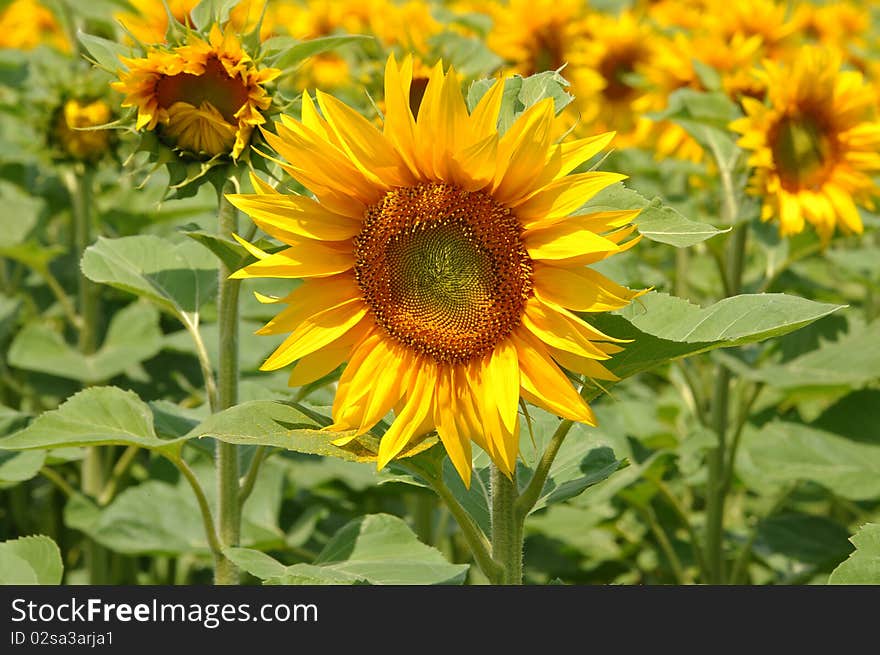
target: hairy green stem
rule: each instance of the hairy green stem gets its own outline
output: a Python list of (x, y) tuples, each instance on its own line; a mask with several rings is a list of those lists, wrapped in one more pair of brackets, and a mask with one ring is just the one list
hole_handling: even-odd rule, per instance
[(205, 388), (205, 392), (211, 413), (217, 411), (218, 403), (218, 394), (217, 385), (213, 369), (207, 349), (198, 326), (192, 321), (187, 318), (183, 318), (182, 321), (185, 327), (191, 336), (196, 349), (196, 353), (203, 379)]
[[(99, 288), (83, 274), (80, 265), (84, 252), (92, 244), (92, 177), (89, 171), (79, 165), (75, 170), (67, 170), (63, 176), (71, 198), (76, 265), (79, 272), (78, 279), (79, 330), (78, 347), (83, 354), (90, 355), (97, 351), (99, 306)], [(99, 447), (88, 447), (81, 468), (81, 488), (83, 493), (96, 499), (104, 488), (105, 478), (104, 453)], [(90, 584), (102, 584), (106, 582), (109, 568), (109, 552), (91, 540), (86, 547), (86, 558)]]
[(492, 558), (501, 567), (500, 576), (491, 581), (495, 584), (510, 585), (521, 585), (523, 578), (523, 556), (524, 526), (516, 507), (518, 493), (515, 470), (510, 479), (492, 462), (490, 467), (491, 501), (491, 530)]
[(239, 502), (241, 508), (252, 492), (260, 469), (263, 463), (271, 451), (267, 446), (261, 445), (256, 448), (247, 472), (242, 482), (239, 492)]
[[(731, 371), (720, 363), (716, 368), (710, 415), (710, 426), (716, 434), (716, 446), (708, 452), (706, 520), (705, 533), (705, 557), (707, 580), (710, 584), (721, 584), (725, 581), (724, 568), (724, 512), (728, 487), (726, 478), (727, 438)], [(747, 222), (735, 225), (728, 244), (725, 274), (729, 295), (736, 295), (741, 291), (748, 229)], [(725, 184), (724, 212), (731, 223), (735, 217), (736, 211), (735, 200), (730, 198)]]
[[(217, 388), (217, 409), (221, 411), (235, 405), (238, 400), (238, 331), (239, 327), (238, 304), (240, 281), (228, 279), (233, 271), (221, 261), (219, 272), (218, 311), (219, 337), (219, 354)], [(217, 441), (218, 531), (222, 546), (237, 546), (239, 542), (241, 517), (239, 496), (240, 490), (239, 475), (239, 454), (237, 445)], [(220, 195), (218, 218), (220, 236), (226, 238), (237, 231), (237, 209), (225, 198), (225, 193), (233, 190), (230, 184)], [(239, 580), (238, 568), (229, 560), (223, 557), (218, 562), (215, 571), (215, 584), (237, 584)]]
[(57, 472), (49, 466), (42, 466), (39, 472), (42, 475), (57, 487), (69, 498), (71, 498), (77, 495), (77, 491)]
[(430, 486), (446, 505), (450, 513), (456, 521), (473, 556), (480, 569), (490, 581), (500, 576), (501, 572), (500, 566), (493, 560), (489, 550), (490, 546), (483, 532), (478, 526), (471, 515), (464, 508), (452, 492), (445, 484), (442, 479), (428, 475), (423, 471), (414, 471), (426, 480)]
[(706, 576), (706, 566), (697, 533), (687, 513), (676, 496), (663, 480), (653, 479), (651, 481), (672, 509), (687, 532), (696, 564), (701, 576)]
[(543, 489), (553, 463), (569, 431), (573, 425), (573, 421), (565, 419), (560, 424), (555, 431), (534, 472), (527, 486), (520, 496), (515, 500), (515, 507), (519, 520), (523, 521), (528, 514), (534, 507), (538, 500)]
[(109, 479), (102, 490), (97, 499), (98, 504), (102, 506), (106, 505), (112, 500), (116, 493), (119, 483), (130, 467), (141, 448), (133, 445), (126, 448), (126, 449), (113, 466)]
[(168, 458), (178, 469), (188, 482), (196, 497), (202, 519), (207, 540), (215, 562), (215, 570), (217, 569), (220, 561), (226, 559), (222, 551), (223, 547), (215, 529), (213, 516), (205, 493), (195, 474), (186, 462), (179, 456)]

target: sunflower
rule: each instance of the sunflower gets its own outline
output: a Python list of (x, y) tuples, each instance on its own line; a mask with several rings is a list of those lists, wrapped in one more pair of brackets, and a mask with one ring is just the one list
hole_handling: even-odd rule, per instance
[(68, 99), (57, 112), (52, 136), (65, 156), (79, 161), (96, 161), (110, 148), (112, 133), (107, 130), (84, 130), (81, 128), (89, 128), (108, 124), (112, 119), (112, 111), (109, 105), (101, 99), (91, 101), (74, 99)]
[(254, 126), (266, 122), (260, 110), (267, 110), (272, 101), (263, 86), (279, 75), (279, 69), (259, 69), (245, 51), (231, 26), (224, 31), (214, 24), (206, 41), (191, 34), (186, 45), (172, 48), (153, 46), (144, 58), (121, 58), (128, 70), (120, 73), (120, 80), (110, 86), (126, 95), (121, 106), (138, 108), (136, 129), (156, 129), (163, 140), (181, 150), (211, 157), (227, 153), (236, 160), (248, 143)]
[(385, 71), (385, 123), (382, 131), (342, 102), (317, 91), (317, 108), (307, 93), (303, 95), (302, 121), (283, 116), (275, 134), (263, 130), (267, 142), (290, 163), (278, 163), (316, 196), (280, 194), (254, 176), (255, 194), (229, 196), (257, 225), (289, 247), (270, 255), (248, 244), (258, 261), (234, 273), (234, 278), (299, 278), (304, 282), (283, 299), (261, 298), (287, 305), (259, 333), (288, 335), (261, 368), (274, 371), (297, 361), (289, 381), (294, 387), (316, 380), (347, 361), (334, 398), (332, 430), (351, 431), (333, 442), (342, 445), (371, 429), (393, 408), (396, 416), (381, 440), (377, 464), (382, 468), (408, 445), (435, 429), (464, 482), (470, 483), (472, 439), (510, 476), (518, 455), (518, 404), (521, 397), (562, 417), (595, 425), (593, 413), (560, 367), (597, 379), (616, 379), (600, 362), (621, 349), (615, 339), (592, 328), (574, 313), (612, 310), (625, 306), (635, 294), (585, 266), (635, 245), (634, 210), (569, 215), (595, 193), (626, 176), (606, 172), (568, 173), (608, 145), (611, 133), (559, 144), (553, 143), (554, 104), (547, 98), (526, 110), (503, 135), (496, 131), (504, 84), (498, 80), (469, 113), (455, 74), (438, 63), (433, 69), (416, 119), (410, 108), (411, 58), (399, 66), (391, 55)]
[(748, 163), (755, 169), (749, 190), (764, 197), (762, 216), (764, 220), (779, 219), (781, 235), (795, 234), (804, 230), (805, 220), (814, 226), (822, 240), (827, 242), (838, 224), (844, 233), (861, 233), (863, 228), (856, 204), (869, 204), (877, 189), (869, 173), (880, 170), (880, 124), (876, 116), (876, 96), (857, 71), (841, 71), (839, 54), (809, 46), (803, 49), (789, 66), (768, 60), (760, 74), (768, 89), (768, 104), (747, 97), (743, 101), (746, 116), (732, 123), (731, 128), (742, 135), (737, 144), (752, 152)]
[[(164, 43), (169, 26), (169, 16), (182, 25), (192, 25), (191, 13), (201, 0), (129, 0), (128, 4), (132, 7), (134, 11), (116, 13), (115, 17), (135, 39), (144, 44)], [(230, 9), (229, 22), (238, 33), (246, 32), (255, 26), (263, 11), (264, 0), (240, 0)], [(260, 35), (265, 38), (271, 25), (272, 12), (267, 12), (267, 18)]]
[(599, 82), (590, 88), (590, 84), (581, 84), (575, 91), (579, 99), (584, 123), (600, 130), (612, 130), (617, 132), (617, 146), (624, 147), (635, 144), (648, 121), (642, 116), (644, 91), (632, 82), (632, 77), (640, 73), (645, 65), (652, 61), (655, 56), (653, 45), (655, 34), (648, 24), (639, 20), (632, 12), (624, 11), (618, 16), (597, 15), (591, 22), (591, 29), (594, 37), (585, 43), (580, 63), (599, 74), (591, 78)]
[(48, 44), (64, 52), (69, 51), (70, 46), (64, 31), (51, 11), (35, 0), (14, 0), (0, 12), (0, 48), (13, 48), (23, 50), (31, 50), (42, 44)]

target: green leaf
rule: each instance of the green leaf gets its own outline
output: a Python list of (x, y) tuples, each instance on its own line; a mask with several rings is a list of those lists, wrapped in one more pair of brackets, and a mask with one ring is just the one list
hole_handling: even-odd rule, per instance
[(231, 270), (236, 270), (256, 259), (240, 244), (232, 240), (200, 230), (186, 230), (185, 234), (211, 251)]
[(761, 427), (748, 426), (744, 431), (737, 461), (737, 470), (748, 486), (760, 490), (770, 485), (782, 486), (801, 481), (812, 481), (829, 489), (838, 495), (851, 500), (866, 500), (880, 497), (880, 445), (853, 441), (842, 436), (800, 424), (776, 420)]
[(653, 292), (641, 298), (642, 302), (633, 303), (619, 312), (636, 327), (643, 331), (667, 340), (690, 343), (705, 342), (723, 342), (727, 345), (741, 345), (756, 342), (789, 333), (839, 309), (843, 306), (810, 301), (799, 297), (782, 294), (744, 294), (725, 299), (705, 309), (691, 304), (685, 300)]
[(221, 24), (227, 21), (229, 17), (230, 10), (237, 4), (238, 0), (202, 0), (191, 10), (189, 15), (195, 28), (203, 31), (207, 31), (213, 23)]
[(104, 342), (98, 351), (89, 355), (85, 355), (65, 342), (63, 336), (44, 324), (36, 323), (29, 324), (19, 332), (11, 345), (8, 356), (10, 365), (26, 370), (36, 371), (93, 384), (104, 382), (127, 371), (137, 364), (156, 355), (161, 349), (163, 342), (158, 313), (153, 307), (142, 303), (134, 303), (115, 314), (111, 322)]
[[(375, 461), (378, 450), (378, 439), (370, 435), (362, 435), (343, 448), (335, 446), (329, 442), (345, 434), (321, 430), (322, 425), (312, 416), (290, 405), (275, 401), (258, 400), (244, 403), (210, 416), (187, 435), (187, 439), (209, 436), (225, 442), (241, 445), (259, 445), (275, 447), (307, 454), (324, 455), (357, 462)], [(405, 457), (418, 453), (437, 442), (437, 438), (432, 438), (411, 446), (400, 455)]]
[[(133, 555), (178, 555), (184, 553), (209, 554), (209, 546), (204, 532), (202, 516), (195, 496), (189, 484), (181, 479), (176, 485), (157, 480), (151, 480), (124, 490), (106, 508), (100, 508), (83, 496), (75, 496), (65, 508), (65, 521), (68, 526), (80, 530), (104, 546), (116, 552)], [(257, 548), (278, 548), (283, 546), (284, 534), (274, 525), (275, 515), (268, 526), (258, 515), (261, 510), (258, 503), (247, 503), (242, 514), (241, 541), (245, 546)], [(215, 491), (212, 484), (214, 468), (208, 465), (192, 465), (216, 517)], [(277, 484), (281, 479), (271, 467), (266, 470)], [(278, 506), (263, 502), (264, 507), (277, 514)], [(265, 480), (259, 480), (257, 484), (265, 487)]]
[(626, 187), (620, 182), (605, 189), (592, 198), (582, 209), (592, 211), (626, 210), (641, 209), (640, 213), (635, 219), (639, 232), (648, 239), (681, 248), (691, 246), (706, 240), (718, 234), (729, 232), (730, 228), (720, 229), (708, 224), (696, 222), (686, 218), (674, 208), (663, 204), (662, 200), (656, 197), (652, 200), (648, 200), (636, 191)]
[(326, 545), (313, 564), (297, 564), (285, 566), (266, 555), (243, 549), (228, 549), (229, 557), (245, 570), (269, 584), (352, 584), (362, 581), (377, 585), (393, 584), (400, 585), (462, 584), (469, 566), (451, 564), (435, 549), (420, 542), (410, 528), (399, 518), (384, 514), (362, 516), (352, 521), (339, 530)]
[[(552, 465), (546, 481), (532, 512), (536, 512), (550, 505), (574, 498), (589, 488), (607, 479), (626, 465), (619, 460), (600, 432), (581, 424), (573, 424)], [(435, 465), (424, 457), (435, 457), (433, 451), (415, 460), (417, 466), (431, 469), (435, 466), (442, 466), (443, 482), (487, 535), (490, 531), (490, 457), (477, 447), (473, 462), (472, 484), (467, 488), (447, 457)], [(529, 406), (529, 414), (532, 420), (533, 445), (526, 420), (521, 416), (520, 443), (521, 460), (518, 464), (517, 477), (522, 490), (531, 478), (538, 463), (560, 422), (558, 418), (539, 408)], [(399, 481), (411, 482), (405, 479)]]
[(22, 537), (0, 543), (0, 585), (25, 584), (60, 585), (63, 573), (63, 565), (59, 548), (52, 539), (43, 535)]
[(863, 330), (840, 338), (838, 341), (824, 344), (817, 349), (782, 364), (766, 366), (754, 371), (752, 377), (777, 388), (789, 389), (794, 388), (842, 386), (849, 387), (857, 387), (862, 386), (880, 378), (880, 321), (875, 321)]
[[(498, 122), (499, 133), (503, 134), (524, 111), (542, 99), (549, 98), (554, 99), (554, 109), (557, 114), (573, 101), (573, 97), (566, 90), (569, 85), (563, 76), (555, 71), (546, 71), (524, 78), (518, 75), (506, 79)], [(471, 84), (467, 97), (468, 108), (472, 111), (482, 97), (496, 81), (491, 79), (482, 79)]]
[(211, 299), (216, 292), (218, 281), (216, 261), (209, 250), (190, 240), (177, 244), (150, 234), (114, 239), (101, 238), (85, 251), (81, 265), (84, 274), (93, 281), (109, 285), (149, 299), (161, 308), (177, 316), (182, 321), (197, 324), (195, 318), (201, 305)]
[(24, 192), (17, 186), (5, 180), (0, 180), (0, 194), (3, 198), (5, 215), (16, 218), (13, 220), (5, 221), (4, 228), (0, 233), (0, 247), (10, 247), (23, 243), (31, 233), (36, 226), (40, 216), (45, 209), (45, 203), (43, 199), (34, 197)]
[(625, 344), (623, 352), (614, 355), (606, 364), (610, 370), (620, 377), (625, 378), (671, 360), (719, 348), (748, 344), (791, 332), (841, 308), (841, 306), (816, 302), (782, 294), (758, 294), (734, 296), (705, 308), (694, 305), (685, 300), (662, 293), (653, 292), (645, 295), (618, 312), (603, 314), (585, 315), (585, 319), (607, 334), (622, 339), (631, 339), (632, 343)]
[(855, 551), (833, 571), (829, 579), (829, 584), (843, 584), (876, 585), (880, 584), (880, 523), (865, 523), (850, 540), (856, 547)]
[(283, 51), (274, 61), (267, 62), (272, 66), (284, 70), (290, 69), (298, 65), (308, 58), (340, 47), (355, 42), (368, 40), (372, 41), (374, 37), (366, 35), (337, 35), (318, 38), (297, 43)]
[(0, 450), (0, 482), (19, 482), (31, 479), (36, 476), (46, 459), (46, 452), (41, 450), (16, 452)]
[(93, 387), (75, 394), (55, 410), (46, 412), (37, 417), (29, 426), (20, 431), (0, 440), (0, 450), (18, 450), (47, 449), (68, 446), (133, 445), (151, 449), (173, 449), (179, 440), (164, 440), (157, 437), (153, 425), (152, 413), (147, 405), (140, 400), (136, 394), (113, 387)]
[(762, 521), (758, 528), (754, 551), (765, 557), (772, 554), (780, 554), (793, 561), (818, 568), (831, 567), (849, 554), (851, 548), (847, 539), (848, 533), (844, 527), (824, 517), (790, 512), (772, 516)]
[(131, 57), (131, 49), (118, 43), (107, 39), (83, 32), (78, 32), (77, 37), (97, 65), (109, 72), (114, 73), (124, 67), (119, 57)]
[(274, 578), (280, 578), (285, 575), (287, 567), (265, 553), (251, 549), (235, 547), (224, 548), (224, 555), (240, 568), (261, 580), (268, 580)]
[(499, 68), (503, 63), (503, 59), (490, 50), (483, 39), (447, 31), (430, 38), (429, 43), (436, 48), (437, 55), (443, 60), (444, 64), (455, 68), (456, 72), (465, 77), (472, 77)]

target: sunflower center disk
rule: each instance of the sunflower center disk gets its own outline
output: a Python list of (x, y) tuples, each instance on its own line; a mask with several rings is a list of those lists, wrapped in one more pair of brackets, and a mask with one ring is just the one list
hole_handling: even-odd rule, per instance
[(428, 183), (390, 191), (377, 203), (367, 209), (363, 231), (355, 238), (356, 278), (377, 322), (393, 337), (420, 353), (432, 356), (439, 363), (462, 363), (488, 353), (518, 325), (531, 290), (532, 265), (521, 237), (522, 230), (516, 217), (486, 194), (461, 190), (447, 184)]
[(772, 148), (773, 156), (783, 182), (788, 185), (799, 189), (813, 186), (821, 183), (825, 167), (832, 150), (830, 140), (818, 122), (808, 117), (800, 118), (786, 117), (778, 125)]
[(200, 75), (181, 73), (171, 76), (165, 76), (158, 81), (156, 87), (156, 96), (160, 106), (167, 109), (177, 102), (184, 102), (197, 108), (206, 102), (212, 105), (230, 125), (236, 123), (235, 114), (248, 99), (248, 91), (238, 78), (230, 77), (220, 61), (215, 57), (211, 57), (206, 61), (204, 73)]

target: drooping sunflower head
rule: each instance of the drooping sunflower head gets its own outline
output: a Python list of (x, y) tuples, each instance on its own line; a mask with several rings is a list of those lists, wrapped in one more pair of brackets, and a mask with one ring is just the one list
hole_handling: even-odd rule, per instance
[(281, 73), (275, 68), (259, 68), (245, 51), (231, 26), (223, 30), (214, 24), (206, 41), (191, 33), (186, 44), (174, 47), (154, 46), (142, 58), (121, 58), (127, 70), (120, 72), (118, 81), (110, 86), (126, 95), (121, 106), (137, 108), (136, 129), (155, 130), (165, 143), (180, 151), (207, 158), (228, 155), (235, 161), (249, 142), (254, 127), (265, 122), (263, 113), (271, 104), (271, 97), (263, 86)]
[(335, 98), (317, 91), (317, 105), (304, 94), (301, 120), (285, 117), (264, 138), (287, 161), (278, 164), (315, 196), (283, 194), (254, 177), (257, 194), (228, 196), (264, 230), (288, 246), (273, 255), (249, 246), (259, 260), (235, 273), (235, 277), (299, 278), (304, 282), (285, 298), (261, 300), (287, 305), (260, 333), (288, 335), (262, 367), (269, 371), (295, 363), (289, 382), (295, 386), (314, 381), (346, 362), (333, 405), (334, 430), (348, 431), (333, 443), (341, 445), (370, 430), (393, 409), (396, 417), (381, 439), (377, 462), (383, 467), (410, 443), (435, 430), (464, 481), (471, 479), (471, 440), (484, 449), (504, 472), (512, 474), (518, 453), (518, 403), (522, 397), (558, 415), (594, 425), (593, 415), (562, 369), (597, 379), (616, 379), (601, 363), (620, 349), (613, 338), (594, 329), (574, 312), (606, 311), (624, 306), (635, 295), (587, 266), (635, 244), (632, 210), (570, 215), (595, 193), (625, 176), (600, 172), (568, 174), (611, 142), (610, 133), (555, 144), (555, 106), (550, 97), (531, 106), (502, 135), (497, 128), (505, 83), (496, 81), (470, 111), (464, 101), (457, 75), (438, 64), (431, 73), (416, 117), (411, 108), (412, 59), (399, 66), (391, 56), (385, 74), (385, 121), (381, 130)]
[(87, 130), (82, 128), (94, 128), (112, 122), (113, 114), (110, 104), (101, 99), (85, 99), (69, 98), (56, 110), (51, 137), (52, 145), (56, 146), (64, 158), (86, 162), (96, 161), (109, 151), (115, 135), (110, 130)]
[(840, 56), (826, 50), (811, 47), (802, 49), (790, 64), (766, 61), (761, 75), (768, 90), (767, 104), (748, 97), (742, 102), (747, 115), (731, 124), (731, 128), (742, 134), (738, 144), (751, 152), (749, 163), (755, 170), (750, 187), (753, 193), (764, 196), (763, 219), (779, 219), (781, 235), (801, 233), (806, 221), (813, 225), (823, 241), (828, 241), (838, 225), (845, 233), (862, 233), (862, 224), (856, 205), (869, 202), (878, 190), (870, 174), (880, 169), (880, 124), (877, 120), (876, 97), (859, 72), (841, 70)]

